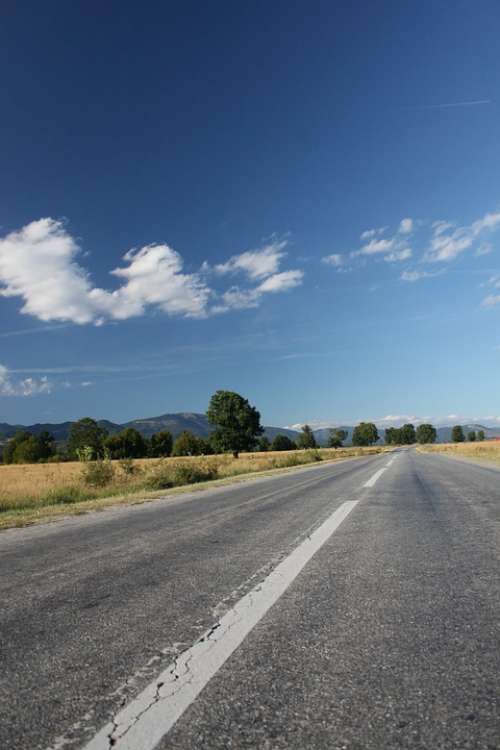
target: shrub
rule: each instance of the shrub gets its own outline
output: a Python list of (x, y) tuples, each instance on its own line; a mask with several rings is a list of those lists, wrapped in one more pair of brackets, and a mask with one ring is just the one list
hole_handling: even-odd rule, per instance
[(205, 465), (194, 465), (186, 463), (170, 464), (171, 465), (158, 464), (147, 476), (145, 482), (146, 487), (153, 490), (166, 489), (177, 486), (181, 486), (215, 479), (218, 475), (218, 470), (216, 466), (207, 464)]
[(317, 449), (313, 450), (308, 450), (305, 455), (306, 455), (307, 459), (312, 462), (317, 462), (322, 460), (322, 457), (320, 453)]
[(174, 486), (179, 486), (212, 480), (217, 478), (218, 474), (218, 470), (216, 466), (205, 465), (205, 466), (190, 465), (186, 463), (175, 466), (172, 473)]
[(44, 504), (50, 505), (55, 504), (72, 504), (89, 498), (82, 489), (76, 486), (69, 486), (67, 487), (61, 487), (50, 490), (46, 495), (44, 499)]
[(119, 461), (119, 465), (121, 470), (126, 477), (131, 477), (135, 475), (139, 472), (139, 467), (136, 466), (132, 458), (126, 458)]
[(97, 461), (85, 463), (82, 472), (82, 478), (85, 484), (95, 487), (104, 487), (112, 481), (114, 477), (114, 469), (109, 461), (97, 460)]

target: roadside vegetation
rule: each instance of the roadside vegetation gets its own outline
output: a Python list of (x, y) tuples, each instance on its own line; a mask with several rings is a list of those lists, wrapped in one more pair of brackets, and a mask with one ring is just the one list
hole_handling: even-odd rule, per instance
[(0, 466), (0, 528), (30, 523), (68, 513), (80, 513), (114, 504), (138, 502), (164, 495), (168, 491), (219, 480), (223, 483), (257, 473), (271, 471), (377, 453), (387, 450), (383, 445), (367, 448), (359, 447), (311, 449), (287, 451), (274, 451), (243, 453), (236, 459), (230, 454), (184, 457), (79, 461), (54, 463), (16, 464)]
[[(271, 442), (264, 434), (258, 410), (238, 393), (220, 390), (213, 395), (207, 408), (207, 417), (212, 430), (208, 438), (186, 431), (174, 438), (168, 431), (161, 431), (147, 438), (131, 427), (111, 436), (96, 420), (86, 417), (72, 423), (67, 441), (58, 445), (49, 431), (36, 435), (21, 431), (5, 443), (3, 449), (4, 466), (0, 467), (0, 527), (24, 523), (50, 515), (66, 512), (80, 512), (115, 502), (130, 502), (155, 496), (168, 490), (220, 480), (224, 481), (249, 474), (380, 452), (388, 449), (382, 445), (376, 425), (370, 422), (362, 422), (353, 430), (352, 447), (343, 447), (348, 433), (341, 429), (331, 429), (327, 448), (319, 448), (312, 428), (305, 424), (294, 441), (287, 434), (277, 434)], [(391, 427), (384, 432), (387, 445), (435, 442), (437, 432), (432, 425), (409, 425), (396, 429)]]
[(421, 446), (419, 450), (444, 454), (471, 459), (479, 462), (484, 461), (495, 463), (500, 465), (500, 440), (482, 440), (478, 438), (467, 441), (459, 441), (452, 443)]

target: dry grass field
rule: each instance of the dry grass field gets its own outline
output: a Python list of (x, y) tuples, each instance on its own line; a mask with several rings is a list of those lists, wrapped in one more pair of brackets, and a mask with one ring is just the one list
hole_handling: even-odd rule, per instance
[[(228, 455), (197, 457), (154, 459), (139, 459), (132, 462), (105, 462), (105, 469), (109, 476), (102, 476), (101, 467), (94, 464), (83, 464), (78, 462), (12, 465), (0, 466), (0, 528), (25, 524), (67, 513), (79, 513), (113, 504), (137, 502), (141, 499), (151, 499), (169, 489), (216, 480), (225, 481), (255, 473), (289, 468), (325, 460), (329, 461), (381, 452), (388, 449), (383, 447), (360, 448), (323, 449), (303, 451), (255, 453), (241, 454), (237, 460)], [(92, 474), (94, 467), (97, 471), (97, 477)]]
[(500, 464), (500, 441), (488, 440), (487, 441), (477, 442), (451, 443), (447, 444), (428, 445), (420, 447), (419, 449), (428, 452), (434, 452), (463, 457), (479, 461), (487, 461)]

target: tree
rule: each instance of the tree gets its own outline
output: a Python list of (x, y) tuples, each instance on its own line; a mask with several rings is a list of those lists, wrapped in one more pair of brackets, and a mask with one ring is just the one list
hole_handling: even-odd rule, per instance
[(198, 437), (199, 455), (212, 455), (215, 453), (215, 449), (212, 443), (210, 438)]
[(40, 455), (41, 459), (46, 460), (55, 454), (55, 440), (53, 435), (49, 432), (45, 430), (40, 433), (37, 438), (39, 445)]
[(413, 424), (406, 424), (401, 427), (400, 432), (400, 442), (405, 445), (413, 445), (416, 441), (416, 435), (415, 428)]
[(471, 442), (475, 442), (476, 440), (476, 432), (474, 431), (469, 431), (467, 434), (467, 440)]
[(173, 446), (173, 439), (171, 433), (165, 430), (153, 434), (150, 440), (149, 453), (151, 457), (167, 457), (171, 454)]
[(354, 428), (352, 441), (354, 446), (370, 446), (377, 442), (379, 438), (378, 430), (375, 424), (368, 422), (362, 422)]
[(462, 426), (458, 425), (454, 425), (452, 429), (451, 437), (453, 442), (464, 442), (465, 438)]
[(13, 463), (19, 464), (26, 463), (36, 463), (42, 458), (40, 445), (37, 438), (31, 434), (28, 438), (18, 443), (15, 448), (13, 455)]
[(114, 435), (107, 437), (104, 443), (105, 448), (109, 453), (110, 459), (117, 459), (140, 458), (145, 457), (148, 453), (148, 444), (142, 435), (135, 428), (127, 428)]
[(266, 452), (270, 450), (271, 446), (271, 444), (267, 436), (263, 436), (258, 439), (257, 444), (257, 450), (261, 452)]
[(477, 440), (480, 441), (484, 441), (485, 439), (485, 434), (484, 430), (478, 430), (477, 435)]
[(437, 436), (437, 432), (435, 428), (432, 424), (427, 423), (423, 423), (418, 426), (416, 430), (416, 439), (419, 444), (428, 444), (435, 443)]
[(402, 443), (401, 436), (401, 430), (397, 428), (391, 427), (385, 429), (385, 443), (388, 445), (398, 445)]
[(104, 454), (104, 441), (108, 434), (107, 430), (103, 428), (92, 418), (87, 417), (72, 423), (70, 430), (68, 442), (68, 453), (73, 457), (77, 457), (77, 451), (88, 447), (92, 450), (93, 458), (102, 458)]
[(205, 446), (205, 441), (191, 432), (186, 430), (179, 435), (173, 443), (172, 456), (192, 456), (201, 455)]
[(341, 429), (331, 429), (329, 434), (328, 447), (334, 448), (338, 448), (342, 447), (344, 441), (348, 435), (348, 431)]
[(297, 448), (302, 449), (312, 449), (317, 447), (317, 443), (312, 429), (309, 425), (305, 424), (302, 428), (302, 430), (299, 434), (296, 441)]
[(287, 435), (281, 434), (276, 435), (271, 444), (271, 451), (281, 451), (296, 450), (297, 446)]
[(9, 440), (4, 448), (3, 453), (3, 464), (10, 464), (14, 462), (14, 454), (16, 449), (19, 444), (33, 436), (30, 433), (26, 431), (17, 431), (13, 438)]
[(230, 451), (236, 459), (240, 451), (250, 451), (255, 445), (257, 439), (264, 431), (260, 423), (260, 414), (247, 400), (235, 392), (219, 390), (211, 398), (207, 412), (208, 421), (216, 428), (210, 440), (215, 447), (223, 452)]
[(36, 436), (26, 431), (18, 431), (12, 439), (6, 445), (3, 452), (3, 461), (5, 464), (14, 463), (35, 463), (41, 461), (45, 461), (55, 453), (54, 446), (54, 438), (49, 432), (45, 431)]

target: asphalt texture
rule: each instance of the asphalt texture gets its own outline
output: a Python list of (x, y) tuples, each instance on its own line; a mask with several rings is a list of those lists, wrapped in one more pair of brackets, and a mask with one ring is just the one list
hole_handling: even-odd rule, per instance
[(80, 748), (125, 704), (296, 547), (298, 543), (347, 500), (361, 501), (242, 643), (161, 742), (159, 748), (332, 748), (336, 749), (447, 748), (500, 749), (500, 471), (412, 450), (402, 451), (371, 488), (362, 487), (388, 460), (388, 454), (313, 467), (135, 507), (119, 508), (38, 527), (0, 533), (0, 748)]

